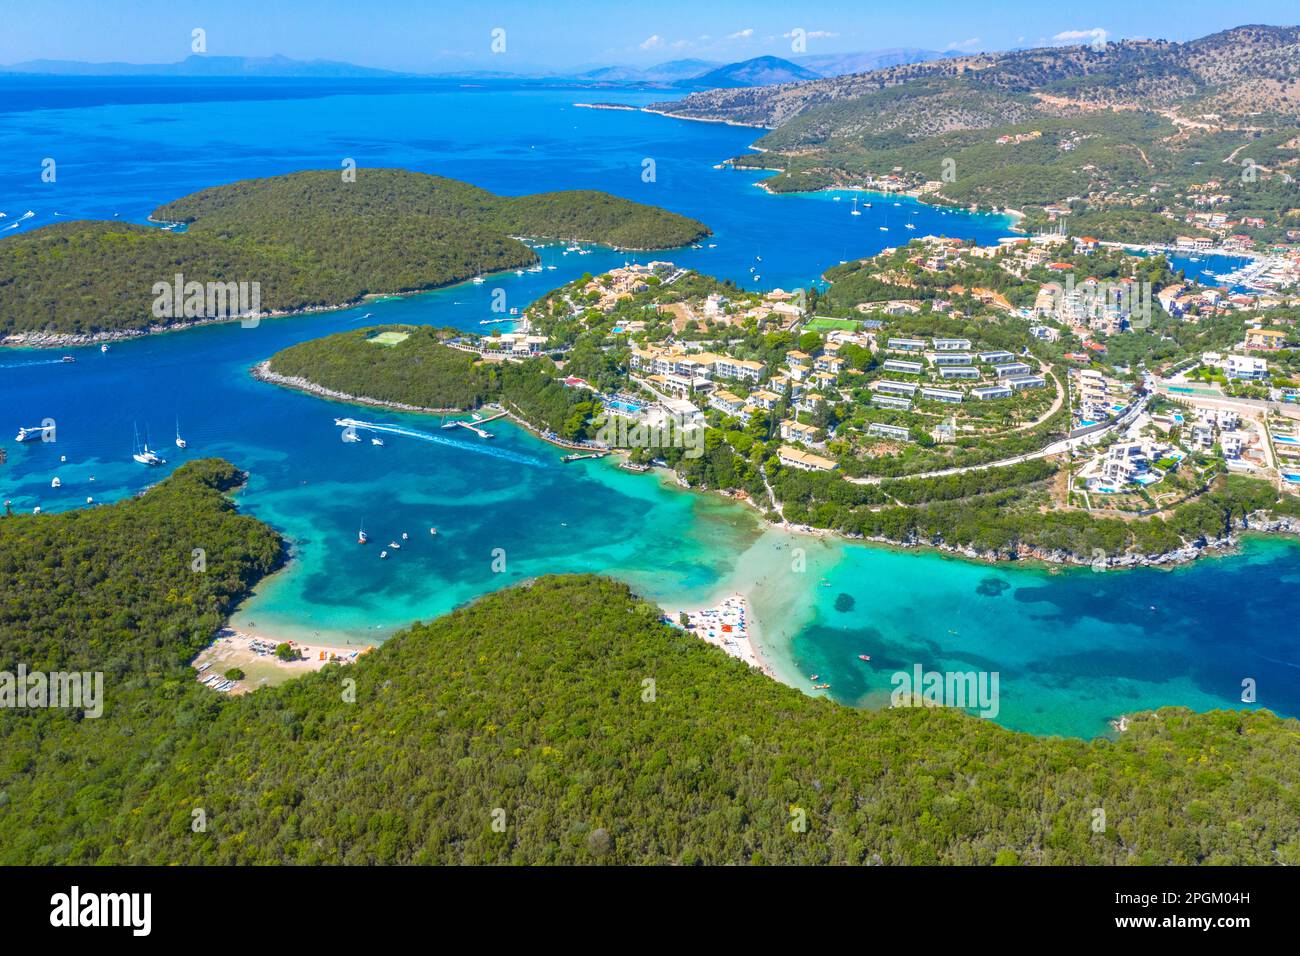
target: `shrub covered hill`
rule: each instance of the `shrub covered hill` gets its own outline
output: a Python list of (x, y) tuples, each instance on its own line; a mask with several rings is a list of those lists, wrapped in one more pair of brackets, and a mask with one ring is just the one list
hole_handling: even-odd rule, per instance
[[(652, 104), (650, 108), (671, 115), (755, 124), (771, 130), (755, 143), (763, 149), (734, 158), (735, 165), (781, 171), (764, 183), (777, 192), (864, 185), (924, 193), (930, 201), (1022, 210), (1030, 217), (1025, 227), (1042, 226), (1041, 206), (1070, 204), (1072, 233), (1133, 242), (1171, 241), (1179, 234), (1194, 234), (1195, 193), (1206, 191), (1230, 197), (1223, 209), (1266, 222), (1251, 235), (1272, 243), (1300, 224), (1295, 166), (1300, 160), (1300, 27), (1248, 25), (1185, 42), (1128, 40), (965, 55), (798, 83), (696, 92), (678, 101)], [(1260, 167), (1244, 178), (1238, 168), (1248, 159)]]
[(154, 285), (182, 273), (188, 282), (259, 282), (262, 310), (277, 311), (346, 304), (369, 294), (410, 292), (444, 286), (484, 272), (532, 264), (537, 255), (515, 237), (596, 242), (622, 248), (653, 249), (684, 245), (709, 232), (703, 224), (677, 214), (596, 191), (568, 191), (505, 198), (453, 179), (395, 169), (359, 169), (353, 182), (344, 181), (339, 171), (309, 171), (209, 188), (157, 208), (153, 219), (187, 224), (176, 232), (119, 222), (72, 220), (0, 242), (0, 335), (40, 332), (89, 333), (147, 329), (195, 319), (154, 317)]
[[(549, 577), (493, 594), (430, 623), (413, 626), (346, 669), (339, 665), (231, 700), (207, 691), (185, 664), (230, 605), (279, 562), (279, 538), (222, 497), (239, 474), (225, 462), (201, 461), (184, 467), (139, 498), (85, 512), (0, 518), (0, 665), (105, 670), (105, 713), (95, 720), (64, 711), (4, 709), (0, 722), (0, 863), (1161, 863), (1300, 863), (1300, 724), (1260, 711), (1195, 714), (1176, 708), (1138, 716), (1118, 740), (1079, 741), (1018, 734), (956, 711), (901, 708), (867, 713), (805, 696), (671, 626), (621, 584), (594, 577)], [(196, 541), (207, 544), (208, 572), (192, 572), (188, 553)], [(190, 826), (199, 807), (207, 818), (204, 833)], [(1098, 807), (1106, 813), (1105, 832), (1092, 831)], [(342, 692), (344, 677), (356, 680), (354, 701)]]

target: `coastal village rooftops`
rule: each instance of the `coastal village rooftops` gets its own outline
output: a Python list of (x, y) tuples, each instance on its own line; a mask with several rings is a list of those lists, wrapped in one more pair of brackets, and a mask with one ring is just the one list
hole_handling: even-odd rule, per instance
[(1006, 380), (1006, 384), (1012, 389), (1017, 391), (1027, 388), (1032, 388), (1045, 387), (1046, 382), (1043, 376), (1033, 375), (1013, 377)]
[(966, 351), (970, 349), (971, 343), (970, 339), (944, 338), (932, 338), (933, 348), (937, 351)]
[(887, 348), (900, 351), (923, 351), (926, 347), (926, 342), (920, 339), (898, 338), (889, 338), (887, 341)]
[(799, 441), (808, 444), (815, 444), (817, 429), (814, 425), (803, 424), (793, 419), (785, 419), (780, 424), (780, 431), (781, 437), (787, 440)]
[(1002, 378), (1027, 374), (1033, 371), (1031, 367), (1023, 363), (1012, 363), (1000, 365), (995, 369), (996, 377)]
[(868, 434), (878, 437), (882, 437), (900, 441), (910, 441), (910, 431), (907, 427), (874, 422), (868, 426)]
[(835, 461), (791, 446), (783, 445), (778, 449), (778, 459), (782, 465), (805, 470), (821, 470), (826, 471), (835, 470), (838, 466)]
[(770, 409), (776, 405), (781, 400), (781, 396), (773, 392), (764, 389), (760, 389), (750, 394), (746, 403), (765, 409)]
[(880, 380), (873, 384), (874, 390), (881, 392), (893, 394), (898, 394), (913, 395), (919, 386), (915, 383), (907, 382), (899, 382), (887, 380)]
[(727, 410), (737, 410), (744, 405), (745, 400), (741, 397), (729, 391), (723, 390), (719, 390), (713, 394), (710, 403), (711, 405)]
[(905, 374), (921, 374), (923, 367), (922, 363), (891, 359), (884, 362), (882, 367), (887, 371)]
[(922, 398), (952, 403), (960, 403), (964, 397), (962, 391), (931, 387), (922, 387), (920, 393)]

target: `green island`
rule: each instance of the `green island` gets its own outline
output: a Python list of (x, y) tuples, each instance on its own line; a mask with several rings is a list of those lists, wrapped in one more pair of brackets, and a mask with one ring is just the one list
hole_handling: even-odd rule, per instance
[[(1231, 546), (1247, 531), (1300, 532), (1300, 500), (1288, 475), (1300, 437), (1300, 416), (1282, 400), (1294, 394), (1300, 351), (1272, 348), (1267, 361), (1242, 354), (1249, 376), (1225, 375), (1207, 359), (1262, 334), (1290, 339), (1299, 309), (1251, 299), (1229, 307), (1176, 303), (1193, 284), (1162, 257), (1137, 255), (1060, 238), (986, 246), (925, 236), (895, 250), (831, 268), (825, 291), (757, 293), (658, 261), (580, 277), (530, 304), (514, 332), (481, 335), (417, 326), (383, 326), (340, 333), (277, 352), (256, 373), (269, 381), (335, 397), (440, 413), (498, 405), (550, 441), (594, 453), (621, 452), (632, 466), (672, 468), (681, 484), (749, 501), (771, 521), (903, 545), (929, 545), (975, 557), (1114, 566), (1177, 562)], [(1062, 275), (1100, 286), (1146, 290), (1146, 300), (1063, 288)]]
[[(198, 685), (188, 662), (234, 603), (284, 559), (278, 534), (234, 508), (225, 496), (243, 477), (225, 461), (202, 460), (187, 465), (137, 498), (83, 512), (0, 517), (0, 668), (104, 669), (103, 716), (46, 708), (19, 709), (0, 725), (0, 860), (7, 864), (544, 863), (802, 864), (1299, 864), (1300, 723), (1262, 711), (1193, 713), (1177, 707), (1136, 715), (1118, 740), (1037, 739), (944, 707), (855, 711), (781, 685), (666, 622), (624, 586), (598, 577), (548, 577), (487, 596), (433, 622), (412, 626), (344, 670), (339, 664), (245, 696), (225, 698)], [(192, 570), (191, 547), (206, 547), (207, 571)], [(1107, 811), (1105, 832), (1092, 831), (1097, 806)], [(501, 653), (501, 634), (511, 634), (513, 653)]]
[[(106, 337), (240, 315), (229, 305), (216, 309), (210, 293), (192, 308), (173, 307), (168, 315), (155, 315), (156, 283), (172, 284), (177, 273), (188, 283), (257, 286), (260, 311), (278, 313), (341, 306), (368, 296), (430, 290), (488, 272), (532, 265), (538, 256), (522, 239), (593, 242), (631, 250), (678, 247), (708, 234), (708, 228), (693, 219), (588, 189), (505, 198), (452, 179), (401, 170), (362, 168), (350, 182), (337, 171), (310, 171), (217, 186), (156, 208), (151, 217), (161, 223), (184, 224), (184, 231), (105, 221), (68, 221), (13, 237), (0, 244), (0, 337), (35, 345), (68, 336)], [(222, 305), (238, 298), (223, 294)]]
[(1300, 240), (1300, 185), (1295, 182), (1300, 146), (1296, 131), (1300, 107), (1295, 97), (1300, 28), (1251, 25), (1181, 43), (1139, 40), (975, 54), (790, 85), (701, 92), (649, 108), (673, 116), (749, 123), (769, 128), (754, 144), (763, 151), (733, 158), (736, 167), (779, 171), (763, 185), (776, 193), (846, 187), (908, 194), (939, 204), (1023, 212), (1026, 231), (1055, 227), (1067, 219), (1071, 233), (1133, 243), (1170, 244), (1200, 240), (1238, 252), (1265, 251)]

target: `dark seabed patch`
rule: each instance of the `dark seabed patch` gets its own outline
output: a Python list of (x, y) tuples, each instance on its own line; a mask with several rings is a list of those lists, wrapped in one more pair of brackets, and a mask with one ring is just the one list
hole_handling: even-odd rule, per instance
[(991, 597), (996, 597), (1000, 596), (1011, 587), (1011, 583), (1002, 578), (992, 576), (984, 578), (980, 581), (976, 589), (976, 593), (982, 596)]

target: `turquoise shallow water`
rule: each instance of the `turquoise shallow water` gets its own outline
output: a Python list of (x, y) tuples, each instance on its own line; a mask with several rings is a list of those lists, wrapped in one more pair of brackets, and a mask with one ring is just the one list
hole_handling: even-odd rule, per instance
[[(1096, 735), (1116, 713), (1159, 704), (1238, 707), (1242, 677), (1256, 678), (1262, 706), (1300, 714), (1295, 667), (1300, 660), (1289, 597), (1300, 571), (1300, 550), (1280, 541), (1252, 545), (1241, 555), (1174, 572), (1045, 573), (764, 532), (743, 507), (597, 462), (560, 465), (558, 452), (507, 423), (493, 423), (490, 443), (426, 418), (340, 405), (255, 382), (248, 367), (289, 344), (358, 325), (400, 320), (477, 329), (496, 287), (516, 306), (585, 271), (598, 271), (629, 258), (606, 250), (579, 257), (548, 248), (543, 259), (556, 268), (328, 314), (204, 328), (72, 352), (75, 364), (31, 350), (0, 352), (0, 428), (57, 421), (57, 442), (8, 446), (0, 493), (19, 509), (59, 510), (134, 494), (161, 475), (130, 461), (133, 423), (148, 427), (172, 466), (191, 457), (221, 454), (253, 474), (240, 505), (286, 533), (296, 559), (240, 609), (237, 622), (282, 633), (370, 640), (522, 578), (548, 572), (593, 571), (614, 575), (673, 609), (737, 589), (751, 590), (770, 658), (782, 676), (804, 689), (815, 672), (844, 703), (877, 703), (899, 668), (999, 670), (1002, 723), (1035, 732)], [(714, 247), (657, 254), (758, 287), (808, 283), (830, 264), (902, 241), (901, 225), (994, 241), (1005, 222), (877, 202), (859, 218), (829, 194), (776, 198), (755, 187), (755, 175), (711, 168), (750, 143), (755, 131), (624, 112), (575, 109), (590, 91), (462, 90), (425, 84), (109, 84), (0, 79), (0, 211), (38, 214), (9, 234), (55, 220), (54, 214), (142, 219), (158, 203), (204, 186), (250, 176), (337, 165), (342, 157), (445, 174), (508, 193), (579, 187), (600, 188), (697, 216), (715, 229)], [(332, 418), (345, 414), (424, 434), (384, 436), (385, 446), (342, 443)], [(39, 182), (39, 158), (50, 155), (60, 162), (57, 184)], [(405, 531), (408, 542), (382, 562), (377, 552)], [(191, 446), (183, 452), (170, 444), (176, 419)], [(646, 157), (656, 158), (656, 182), (640, 180)], [(805, 552), (805, 571), (790, 569), (795, 547)], [(852, 597), (852, 609), (835, 610), (840, 593)], [(363, 521), (372, 544), (354, 543)]]

